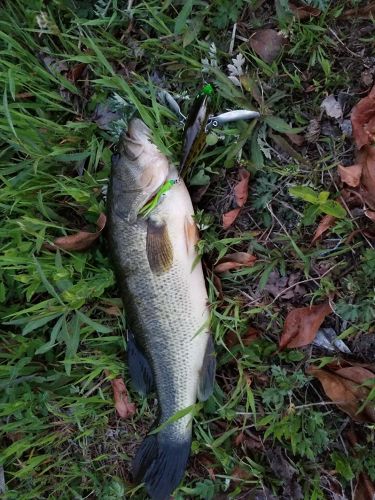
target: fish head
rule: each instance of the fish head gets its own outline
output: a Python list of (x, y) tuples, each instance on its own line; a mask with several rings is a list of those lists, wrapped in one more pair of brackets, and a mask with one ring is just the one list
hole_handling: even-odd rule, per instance
[(140, 210), (149, 200), (153, 198), (160, 188), (165, 182), (168, 176), (169, 168), (169, 162), (165, 155), (161, 153), (151, 139), (151, 130), (139, 119), (136, 118), (131, 120), (127, 132), (121, 136), (119, 147), (119, 153), (112, 165), (112, 169), (113, 185), (120, 198), (118, 202), (122, 204), (121, 211), (126, 212), (128, 221), (135, 221)]

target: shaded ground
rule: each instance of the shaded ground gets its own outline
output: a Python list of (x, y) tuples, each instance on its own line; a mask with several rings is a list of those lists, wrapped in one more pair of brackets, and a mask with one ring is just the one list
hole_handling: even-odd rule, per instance
[[(344, 10), (368, 4), (355, 1), (320, 2), (313, 16), (298, 20), (285, 1), (236, 2), (97, 2), (94, 7), (87, 2), (15, 2), (2, 7), (0, 26), (2, 105), (0, 120), (0, 205), (3, 223), (0, 228), (0, 312), (3, 323), (0, 333), (0, 471), (5, 470), (6, 498), (144, 498), (144, 491), (130, 482), (129, 462), (155, 417), (155, 400), (144, 401), (129, 391), (138, 410), (132, 419), (120, 419), (115, 413), (109, 377), (120, 376), (129, 381), (125, 361), (124, 323), (104, 236), (99, 238), (83, 251), (50, 251), (43, 245), (77, 230), (96, 231), (97, 217), (106, 210), (101, 188), (106, 184), (116, 140), (135, 107), (152, 129), (157, 143), (176, 164), (180, 157), (182, 131), (172, 113), (156, 100), (157, 89), (166, 89), (178, 99), (185, 115), (198, 88), (208, 81), (216, 88), (211, 102), (213, 113), (243, 107), (261, 110), (262, 118), (254, 124), (239, 122), (214, 132), (188, 183), (196, 204), (202, 237), (199, 247), (205, 264), (218, 357), (217, 387), (195, 420), (192, 454), (184, 481), (174, 498), (294, 498), (369, 498), (375, 477), (374, 424), (351, 417), (331, 402), (308, 367), (374, 367), (375, 269), (374, 222), (365, 215), (363, 203), (346, 203), (348, 210), (317, 243), (310, 244), (324, 211), (309, 212), (312, 204), (292, 194), (291, 188), (304, 185), (341, 202), (342, 183), (336, 166), (354, 164), (355, 151), (349, 118), (353, 106), (371, 90), (375, 74), (374, 25), (367, 12), (343, 15)], [(352, 353), (342, 354), (317, 346), (279, 351), (278, 345), (287, 314), (297, 308), (329, 300), (334, 310), (322, 323), (341, 337)], [(259, 28), (281, 31), (286, 41), (271, 63), (263, 60), (250, 40)], [(251, 172), (248, 199), (231, 228), (222, 229), (223, 214), (236, 207), (234, 192), (241, 167)], [(255, 265), (214, 275), (212, 271), (221, 256), (244, 251), (257, 256)], [(332, 94), (343, 114), (336, 119), (320, 108), (324, 99)], [(0, 473), (0, 491), (5, 487)]]

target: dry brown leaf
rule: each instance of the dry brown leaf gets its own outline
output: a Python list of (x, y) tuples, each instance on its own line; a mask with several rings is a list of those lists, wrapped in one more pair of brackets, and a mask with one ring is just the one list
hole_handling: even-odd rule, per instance
[(347, 167), (340, 165), (338, 167), (338, 171), (341, 181), (349, 186), (354, 188), (359, 186), (362, 173), (362, 164), (354, 164), (354, 165)]
[(72, 82), (75, 83), (81, 76), (84, 70), (86, 69), (87, 65), (86, 63), (78, 63), (68, 70), (67, 75), (67, 79)]
[(283, 46), (286, 42), (286, 40), (282, 34), (272, 29), (263, 29), (255, 32), (251, 37), (249, 41), (251, 48), (266, 62), (270, 64), (277, 58), (280, 53)]
[(239, 182), (235, 186), (233, 190), (234, 198), (234, 202), (237, 207), (224, 214), (223, 215), (222, 225), (224, 229), (228, 229), (234, 222), (238, 216), (242, 208), (246, 202), (248, 197), (248, 186), (249, 182), (250, 174), (246, 169), (242, 168), (239, 171)]
[(244, 480), (248, 480), (252, 477), (249, 471), (245, 469), (240, 467), (241, 466), (237, 466), (232, 470), (231, 474), (231, 478), (235, 480), (237, 479)]
[(290, 133), (285, 133), (285, 134), (288, 138), (294, 145), (301, 146), (305, 142), (305, 138), (302, 136), (298, 134)]
[(34, 97), (34, 94), (30, 92), (19, 92), (21, 93), (17, 93), (15, 97), (17, 98), (15, 99), (26, 99)]
[(364, 210), (366, 211), (364, 212), (366, 216), (367, 217), (374, 222), (375, 222), (375, 211), (368, 210)]
[(214, 271), (217, 273), (221, 273), (226, 272), (230, 270), (237, 269), (243, 267), (251, 267), (256, 263), (256, 258), (254, 255), (244, 252), (236, 252), (238, 253), (228, 254), (220, 260), (219, 264), (215, 266)]
[[(259, 334), (257, 330), (253, 327), (249, 325), (248, 329), (245, 334), (241, 335), (240, 337), (242, 342), (244, 346), (248, 346), (252, 344), (254, 342), (259, 339)], [(229, 348), (239, 344), (240, 342), (239, 338), (235, 332), (230, 330), (226, 336), (226, 344)]]
[(327, 231), (335, 224), (336, 219), (337, 218), (331, 215), (325, 215), (321, 220), (314, 234), (311, 244), (312, 245)]
[(362, 422), (375, 422), (375, 407), (374, 403), (370, 402), (359, 412), (369, 393), (369, 386), (361, 386), (365, 381), (375, 377), (375, 374), (365, 368), (357, 366), (353, 366), (339, 369), (333, 372), (323, 369), (319, 369), (312, 366), (306, 372), (319, 379), (327, 396), (343, 411), (349, 415), (352, 419)]
[(363, 188), (363, 192), (362, 194), (365, 201), (369, 207), (375, 210), (375, 146), (365, 146), (361, 151), (359, 155), (359, 160), (362, 164), (363, 167), (362, 170), (361, 184)]
[(287, 348), (296, 348), (308, 345), (313, 341), (318, 331), (326, 316), (332, 312), (331, 306), (326, 302), (321, 304), (308, 307), (297, 308), (289, 312), (285, 321), (283, 331), (279, 343), (280, 350)]
[(135, 414), (136, 408), (134, 404), (129, 402), (128, 393), (126, 386), (122, 378), (116, 378), (111, 380), (111, 384), (113, 389), (115, 403), (115, 407), (118, 413), (121, 418), (129, 418)]
[(375, 485), (371, 480), (366, 473), (360, 473), (358, 477), (357, 482), (355, 487), (353, 500), (375, 500)]
[(248, 189), (250, 174), (248, 171), (242, 168), (239, 172), (240, 181), (238, 183), (234, 188), (234, 195), (236, 203), (238, 207), (242, 208), (246, 202), (248, 197)]
[(227, 229), (232, 226), (233, 222), (234, 223), (238, 216), (241, 210), (241, 208), (236, 208), (224, 214), (223, 213), (222, 225), (224, 229)]
[(102, 308), (103, 311), (107, 314), (111, 316), (117, 316), (115, 317), (122, 316), (122, 313), (120, 309), (117, 305), (110, 305), (112, 306)]
[(371, 2), (370, 4), (365, 5), (362, 7), (358, 7), (346, 10), (341, 14), (340, 18), (348, 18), (352, 17), (357, 18), (361, 17), (364, 18), (369, 18), (373, 16), (375, 16), (375, 2)]
[(98, 227), (98, 231), (94, 233), (86, 231), (80, 231), (74, 234), (57, 238), (53, 242), (53, 244), (49, 244), (47, 243), (43, 245), (45, 249), (51, 250), (62, 249), (68, 251), (83, 251), (88, 249), (99, 237), (105, 226), (106, 222), (106, 217), (104, 213), (101, 213), (96, 223)]
[(316, 17), (320, 15), (321, 11), (318, 9), (307, 5), (299, 6), (298, 6), (291, 2), (289, 2), (289, 8), (290, 10), (296, 18), (296, 19), (303, 20), (312, 17)]
[(246, 431), (246, 435), (244, 432), (240, 432), (235, 438), (233, 441), (236, 447), (237, 446), (241, 446), (241, 445), (248, 450), (258, 450), (263, 449), (263, 444), (261, 439), (258, 435), (254, 434), (249, 431)]
[(374, 86), (368, 96), (360, 100), (352, 110), (351, 115), (351, 119), (353, 130), (353, 135), (358, 149), (359, 149), (374, 142), (375, 138), (375, 86)]

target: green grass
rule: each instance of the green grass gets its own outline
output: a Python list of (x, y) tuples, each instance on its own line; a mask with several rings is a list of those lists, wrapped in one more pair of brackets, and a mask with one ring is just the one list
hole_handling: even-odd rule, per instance
[[(353, 157), (352, 142), (340, 133), (322, 132), (316, 141), (300, 147), (287, 142), (285, 134), (295, 128), (302, 136), (311, 120), (320, 116), (320, 104), (327, 94), (348, 93), (351, 106), (364, 91), (360, 83), (361, 61), (372, 54), (366, 33), (359, 40), (355, 30), (371, 26), (371, 20), (339, 20), (343, 8), (358, 5), (357, 1), (320, 2), (322, 16), (298, 23), (285, 8), (286, 1), (272, 2), (129, 2), (119, 0), (91, 2), (17, 0), (0, 8), (0, 81), (2, 96), (0, 118), (0, 278), (0, 467), (5, 471), (6, 499), (57, 498), (144, 498), (144, 491), (130, 482), (129, 464), (139, 442), (154, 421), (155, 407), (152, 397), (146, 401), (131, 392), (138, 409), (133, 419), (121, 420), (115, 414), (110, 377), (121, 376), (129, 383), (125, 360), (124, 319), (107, 311), (120, 303), (104, 236), (86, 252), (48, 251), (43, 244), (87, 226), (95, 231), (95, 222), (106, 206), (101, 192), (108, 179), (111, 157), (119, 132), (135, 109), (152, 130), (157, 144), (176, 164), (180, 160), (181, 134), (177, 119), (155, 97), (160, 86), (181, 97), (185, 115), (197, 90), (208, 80), (214, 85), (213, 112), (239, 108), (261, 109), (262, 119), (255, 124), (239, 123), (220, 129), (197, 163), (191, 185), (211, 184), (198, 206), (198, 218), (204, 227), (199, 248), (207, 265), (212, 324), (218, 355), (218, 375), (214, 394), (196, 415), (191, 459), (185, 478), (175, 498), (246, 498), (249, 493), (265, 488), (277, 496), (288, 495), (286, 475), (275, 470), (271, 450), (282, 449), (284, 470), (289, 463), (305, 499), (327, 498), (326, 486), (337, 480), (349, 494), (359, 472), (366, 471), (374, 480), (374, 426), (350, 423), (347, 416), (326, 401), (320, 385), (304, 373), (307, 362), (327, 362), (327, 354), (309, 349), (278, 352), (277, 343), (288, 309), (319, 302), (334, 293), (335, 313), (327, 322), (351, 342), (361, 332), (374, 332), (374, 248), (360, 235), (348, 240), (350, 233), (367, 222), (360, 216), (342, 216), (326, 239), (310, 247), (317, 219), (331, 209), (338, 194), (336, 168), (339, 163), (350, 164)], [(287, 35), (290, 43), (271, 65), (262, 61), (245, 41), (253, 30), (270, 22)], [(225, 232), (220, 225), (222, 213), (230, 209), (230, 193), (235, 181), (239, 157), (252, 174), (249, 200), (234, 227)], [(232, 251), (247, 251), (257, 254), (257, 265), (222, 275), (223, 298), (215, 287), (211, 270), (219, 258)], [(285, 300), (270, 295), (266, 285), (274, 271), (303, 282), (304, 294)], [(241, 89), (229, 81), (227, 66), (239, 52), (245, 57), (246, 82)], [(104, 131), (93, 119), (98, 104), (119, 111), (118, 121)], [(248, 346), (242, 341), (250, 324), (258, 330), (260, 339)], [(352, 427), (362, 437), (355, 450), (347, 444), (346, 433)], [(233, 55), (228, 55), (233, 25), (241, 18)], [(85, 65), (79, 77), (74, 77), (80, 63)], [(232, 331), (239, 342), (228, 343)], [(353, 64), (352, 52), (362, 54)], [(305, 199), (312, 188), (315, 198)]]

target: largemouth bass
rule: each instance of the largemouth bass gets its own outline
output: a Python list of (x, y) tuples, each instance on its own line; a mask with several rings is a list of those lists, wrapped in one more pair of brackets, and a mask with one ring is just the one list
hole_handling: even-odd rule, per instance
[[(196, 258), (197, 229), (193, 217), (193, 207), (185, 184), (179, 179), (177, 171), (151, 141), (150, 131), (140, 119), (132, 119), (126, 134), (120, 139), (119, 154), (114, 156), (108, 195), (108, 233), (115, 269), (125, 308), (129, 332), (127, 348), (129, 369), (134, 388), (144, 394), (156, 389), (158, 404), (158, 418), (155, 424), (159, 431), (146, 437), (137, 452), (132, 465), (133, 478), (138, 482), (144, 482), (151, 499), (166, 500), (183, 478), (190, 450), (192, 430), (191, 415), (173, 419), (176, 413), (195, 404), (197, 399), (206, 400), (212, 392), (215, 374), (215, 356), (209, 329), (208, 299), (201, 264)], [(139, 215), (140, 210), (149, 202), (167, 181), (171, 187), (162, 196), (156, 206), (146, 218)]]

